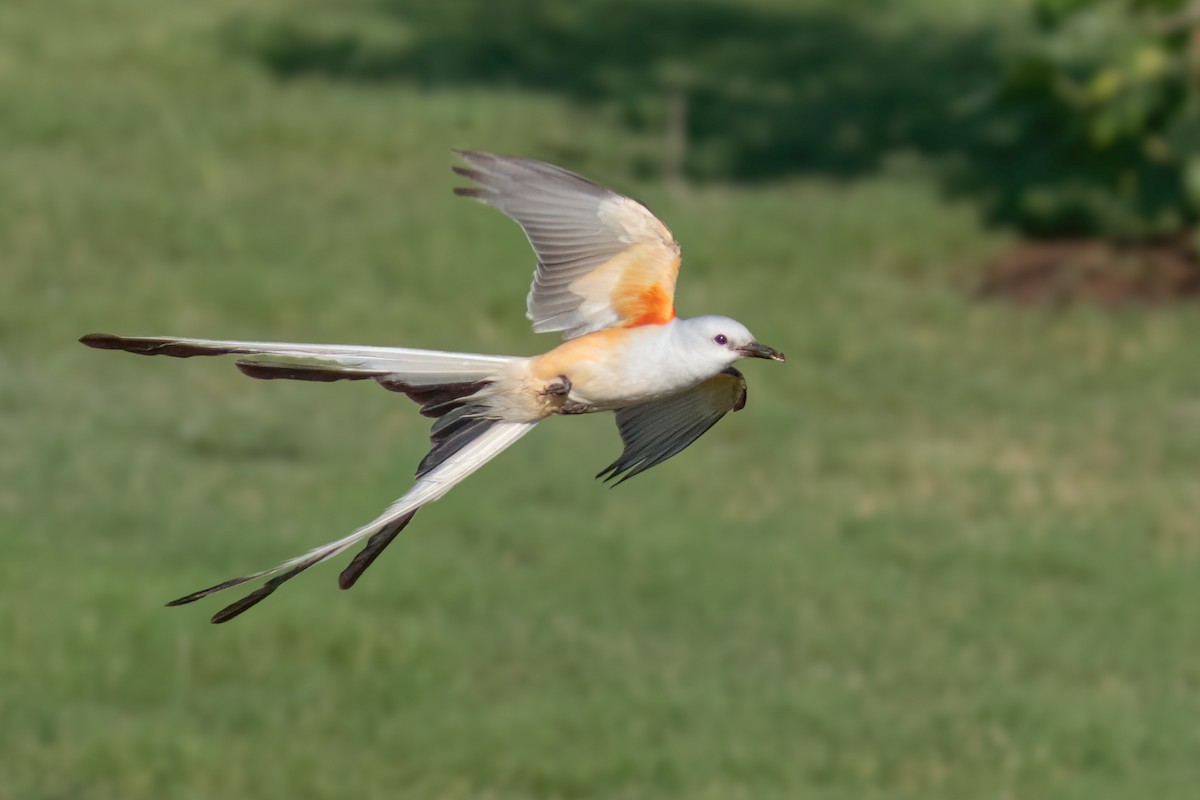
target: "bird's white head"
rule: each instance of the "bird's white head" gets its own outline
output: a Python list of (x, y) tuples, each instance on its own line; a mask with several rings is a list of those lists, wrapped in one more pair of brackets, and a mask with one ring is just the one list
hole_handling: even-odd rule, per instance
[(714, 315), (707, 315), (693, 318), (676, 320), (678, 341), (687, 354), (688, 361), (692, 364), (704, 367), (714, 375), (738, 360), (749, 357), (785, 361), (784, 354), (757, 341), (745, 326), (731, 318)]

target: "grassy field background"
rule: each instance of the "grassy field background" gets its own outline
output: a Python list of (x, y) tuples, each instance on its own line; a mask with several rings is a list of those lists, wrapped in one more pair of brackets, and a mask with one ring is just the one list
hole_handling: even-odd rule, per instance
[[(967, 197), (949, 197), (919, 158), (891, 157), (853, 174), (793, 164), (772, 180), (706, 181), (675, 192), (641, 167), (659, 151), (661, 134), (557, 87), (314, 72), (282, 77), (252, 46), (296, 24), (389, 47), (405, 40), (404, 7), (325, 0), (191, 3), (65, 0), (0, 4), (0, 799), (46, 798), (1070, 798), (1193, 797), (1200, 782), (1200, 489), (1200, 319), (1195, 309), (1022, 311), (971, 297), (977, 266), (1008, 243)], [(729, 313), (789, 356), (787, 365), (747, 364), (750, 402), (680, 457), (611, 492), (590, 477), (620, 451), (611, 418), (552, 420), (419, 519), (350, 593), (336, 590), (335, 568), (317, 568), (232, 625), (207, 625), (216, 603), (164, 610), (164, 600), (323, 543), (366, 521), (405, 489), (425, 446), (425, 422), (403, 398), (363, 385), (247, 381), (221, 359), (150, 359), (86, 350), (74, 340), (91, 331), (421, 346), (509, 353), (536, 353), (554, 342), (530, 333), (521, 311), (533, 260), (518, 229), (495, 212), (452, 197), (451, 146), (549, 157), (645, 200), (673, 229), (686, 254), (677, 299), (681, 314)], [(803, 10), (863, 31), (971, 38), (1009, 29), (1019, 6), (921, 2), (886, 11), (829, 1)]]

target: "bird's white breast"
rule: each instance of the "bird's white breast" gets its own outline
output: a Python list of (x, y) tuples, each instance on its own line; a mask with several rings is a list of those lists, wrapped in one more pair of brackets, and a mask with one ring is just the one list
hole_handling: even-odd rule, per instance
[(596, 347), (580, 349), (580, 357), (563, 372), (571, 380), (572, 390), (568, 397), (569, 401), (600, 410), (613, 409), (636, 404), (678, 393), (697, 384), (710, 376), (698, 372), (676, 345), (671, 324), (646, 326), (610, 332), (598, 332)]

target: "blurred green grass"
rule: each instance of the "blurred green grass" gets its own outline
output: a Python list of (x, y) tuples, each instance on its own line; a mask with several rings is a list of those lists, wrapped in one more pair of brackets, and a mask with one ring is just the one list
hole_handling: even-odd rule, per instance
[[(407, 797), (448, 798), (1191, 797), (1200, 777), (1199, 531), (1200, 385), (1195, 310), (1023, 312), (971, 300), (972, 269), (1006, 244), (969, 205), (946, 200), (920, 167), (900, 165), (847, 181), (795, 175), (771, 184), (667, 190), (629, 167), (657, 144), (595, 108), (527, 90), (275, 78), (224, 44), (245, 10), (232, 0), (192, 5), (70, 2), (0, 6), (0, 516), (6, 530), (0, 580), (0, 798)], [(554, 420), (421, 517), (351, 593), (337, 592), (333, 568), (306, 575), (235, 625), (209, 627), (210, 605), (167, 611), (160, 603), (198, 586), (278, 560), (352, 529), (403, 491), (425, 446), (425, 424), (401, 398), (365, 386), (249, 382), (220, 360), (152, 360), (84, 350), (74, 339), (92, 330), (537, 352), (554, 341), (530, 334), (520, 312), (532, 262), (520, 231), (493, 212), (451, 197), (450, 146), (554, 156), (648, 202), (685, 246), (680, 313), (726, 312), (790, 355), (787, 366), (749, 364), (750, 403), (682, 456), (611, 493), (590, 479), (620, 448), (609, 418)], [(254, 6), (263, 16), (315, 14), (328, 4), (274, 0)], [(950, 20), (969, 29), (1008, 12), (964, 2)], [(880, 16), (916, 25), (942, 12), (923, 2)]]

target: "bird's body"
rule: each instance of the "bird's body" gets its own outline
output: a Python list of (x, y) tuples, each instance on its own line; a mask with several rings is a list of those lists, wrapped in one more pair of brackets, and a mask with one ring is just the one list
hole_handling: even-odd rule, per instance
[(625, 447), (621, 457), (599, 475), (623, 480), (666, 460), (691, 444), (728, 411), (740, 409), (745, 401), (745, 380), (731, 365), (744, 356), (783, 360), (782, 354), (755, 341), (743, 325), (725, 317), (677, 318), (672, 300), (681, 253), (666, 227), (641, 204), (544, 162), (479, 153), (460, 153), (471, 167), (454, 169), (477, 184), (455, 191), (495, 206), (522, 225), (539, 259), (527, 306), (535, 331), (562, 331), (565, 342), (532, 358), (398, 348), (92, 335), (80, 340), (92, 347), (177, 356), (239, 354), (238, 367), (250, 377), (327, 381), (371, 379), (420, 403), (422, 413), (434, 419), (430, 451), (418, 468), (416, 484), (376, 519), (347, 536), (270, 569), (227, 581), (172, 602), (189, 602), (258, 577), (268, 577), (264, 586), (214, 615), (213, 622), (223, 622), (247, 610), (296, 574), (365, 540), (365, 546), (341, 575), (342, 588), (349, 588), (422, 506), (435, 500), (549, 416), (614, 411)]
[[(544, 414), (610, 411), (666, 397), (693, 387), (716, 373), (701, 366), (694, 366), (681, 355), (680, 327), (689, 321), (673, 319), (663, 324), (601, 330), (567, 341), (544, 354), (511, 365), (511, 372), (523, 385), (522, 391), (539, 400), (535, 404)], [(571, 388), (565, 396), (546, 395), (546, 389), (565, 377)]]

